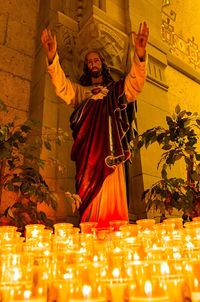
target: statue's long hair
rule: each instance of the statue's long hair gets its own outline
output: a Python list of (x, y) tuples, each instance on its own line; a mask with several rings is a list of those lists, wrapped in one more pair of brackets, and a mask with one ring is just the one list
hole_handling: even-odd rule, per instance
[(90, 70), (88, 69), (87, 60), (87, 55), (90, 53), (96, 53), (99, 57), (101, 61), (102, 65), (102, 72), (103, 82), (102, 84), (107, 86), (112, 83), (114, 82), (114, 81), (111, 75), (108, 67), (104, 59), (101, 54), (98, 51), (94, 50), (96, 51), (91, 51), (86, 54), (85, 56), (83, 70), (83, 74), (80, 78), (80, 84), (84, 86), (91, 86), (92, 84)]

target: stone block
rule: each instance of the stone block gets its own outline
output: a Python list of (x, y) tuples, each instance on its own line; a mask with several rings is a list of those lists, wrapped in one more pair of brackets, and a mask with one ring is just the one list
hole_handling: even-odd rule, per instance
[(40, 48), (35, 57), (34, 64), (33, 74), (32, 79), (32, 87), (34, 87), (40, 80), (41, 82), (41, 77), (45, 77), (45, 74), (47, 70), (47, 67), (45, 58), (45, 54), (40, 44)]
[(43, 122), (45, 126), (54, 127), (56, 129), (58, 125), (58, 105), (57, 101), (52, 98), (53, 99), (46, 99), (45, 97), (44, 101), (43, 114)]
[(6, 46), (8, 46), (8, 47), (16, 50), (32, 57), (34, 56), (35, 48), (35, 33), (34, 29), (18, 21), (13, 20), (9, 18), (8, 20), (8, 24), (6, 42)]
[(44, 151), (43, 153), (44, 147), (41, 154), (41, 159), (45, 160), (46, 162), (45, 166), (44, 167), (41, 172), (45, 179), (46, 178), (48, 177), (56, 179), (57, 176), (56, 169), (55, 165), (49, 161), (48, 160), (49, 157), (55, 157), (55, 155), (49, 152), (49, 154), (48, 155), (44, 155)]
[(31, 92), (30, 104), (29, 109), (31, 118), (35, 120), (42, 121), (43, 117), (43, 105), (44, 93), (42, 89), (43, 88), (39, 89), (41, 88), (39, 87), (43, 87), (42, 81), (38, 83), (40, 85), (36, 85), (36, 86)]
[(3, 189), (1, 197), (1, 206), (0, 213), (2, 213), (10, 206), (16, 202), (16, 194), (14, 192), (10, 192)]
[[(153, 84), (155, 83), (151, 81), (147, 78), (141, 93), (139, 94), (137, 98), (138, 102), (138, 114), (139, 112), (139, 107), (142, 102), (144, 102), (147, 104), (159, 109), (163, 111), (167, 111), (168, 109), (169, 104), (168, 100), (168, 96), (167, 92), (156, 85)], [(148, 117), (148, 121), (151, 120), (154, 122), (153, 120), (153, 116), (150, 120), (149, 116)]]
[[(62, 0), (51, 0), (50, 3), (50, 8), (55, 11), (61, 11), (63, 6)], [(68, 2), (67, 0), (66, 2)]]
[(138, 31), (138, 29), (140, 22), (146, 21), (150, 29), (150, 41), (152, 37), (156, 38), (160, 40), (161, 36), (161, 16), (160, 9), (161, 11), (162, 0), (148, 0), (150, 1), (143, 0), (137, 1), (139, 0), (132, 0), (127, 2), (129, 2), (129, 15), (131, 22), (129, 31)]
[(145, 214), (146, 212), (146, 207), (144, 201), (141, 200), (141, 198), (143, 191), (143, 178), (142, 174), (137, 176), (130, 179), (129, 198), (129, 213), (133, 214), (139, 217)]
[(38, 6), (39, 1), (35, 0), (26, 0), (22, 2), (22, 5), (20, 0), (17, 1), (20, 2), (21, 10), (21, 19), (20, 19), (22, 23), (26, 24), (31, 28), (34, 30), (35, 30), (36, 26), (37, 16), (39, 9), (39, 4)]
[(0, 46), (0, 69), (13, 74), (27, 80), (31, 80), (31, 76), (33, 60), (29, 57), (25, 55), (20, 53), (17, 51), (4, 46)]
[(1, 125), (4, 125), (8, 123), (13, 121), (15, 118), (16, 116), (17, 118), (17, 124), (20, 124), (24, 122), (27, 118), (27, 114), (26, 112), (15, 109), (8, 107), (8, 112), (6, 115), (5, 112), (1, 111), (0, 112), (0, 117)]
[(4, 44), (5, 42), (6, 33), (7, 25), (7, 15), (5, 14), (1, 14), (0, 17), (0, 29), (1, 27), (0, 36), (0, 44)]
[(116, 21), (122, 24), (123, 26), (125, 23), (125, 1), (119, 1), (107, 0), (106, 3), (106, 13), (109, 17), (115, 21)]
[[(71, 159), (71, 154), (72, 144), (73, 142), (69, 140), (70, 141), (68, 141), (57, 148), (57, 156), (61, 164), (65, 168), (64, 173), (65, 176), (68, 177), (73, 178), (75, 174), (75, 164)], [(57, 177), (63, 177), (63, 175), (62, 171), (59, 171)]]
[(59, 103), (58, 120), (58, 127), (62, 129), (68, 133), (70, 139), (72, 139), (72, 135), (70, 125), (70, 117), (73, 111), (73, 108), (65, 103), (61, 100), (59, 98)]
[(70, 177), (66, 177), (60, 178), (56, 180), (56, 192), (59, 193), (64, 192), (62, 191), (66, 192), (75, 193), (75, 176), (71, 177), (70, 179)]
[(0, 1), (0, 12), (3, 14), (7, 14), (14, 20), (19, 20), (23, 23), (28, 25), (32, 28), (35, 28), (36, 24), (36, 18), (38, 10), (38, 1), (34, 0), (22, 0), (24, 1), (18, 0), (11, 0), (3, 1), (4, 0)]
[(0, 71), (0, 88), (1, 86), (0, 95), (0, 99), (2, 99), (7, 105), (19, 109), (17, 110), (22, 110), (27, 112), (29, 107), (30, 89), (30, 81), (25, 80), (6, 72), (2, 71)]
[[(64, 192), (58, 192), (60, 193), (55, 193), (55, 195), (57, 198), (57, 208), (55, 212), (51, 207), (49, 207), (44, 203), (40, 205), (39, 205), (38, 209), (39, 209), (45, 212), (47, 216), (51, 218), (55, 221), (67, 221), (67, 216), (73, 217), (74, 215), (72, 211), (72, 207), (70, 202), (67, 202)], [(73, 185), (73, 180), (68, 180), (68, 184), (66, 192), (67, 191), (71, 192), (69, 193), (74, 193), (71, 191), (71, 187), (74, 186), (70, 184), (70, 181)]]
[(19, 0), (9, 0), (5, 1), (1, 0), (0, 3), (0, 12), (3, 14), (7, 14), (12, 15), (12, 18), (18, 20), (20, 20), (21, 16), (21, 9), (22, 5), (20, 4), (24, 3)]

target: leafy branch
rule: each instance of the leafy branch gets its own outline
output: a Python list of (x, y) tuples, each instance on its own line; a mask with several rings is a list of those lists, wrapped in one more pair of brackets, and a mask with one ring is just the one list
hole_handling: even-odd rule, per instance
[[(166, 116), (167, 129), (159, 126), (149, 129), (139, 136), (137, 145), (134, 151), (137, 152), (143, 147), (147, 148), (154, 143), (158, 143), (158, 144), (164, 152), (162, 153), (156, 168), (161, 169), (161, 180), (151, 186), (152, 187), (144, 192), (143, 197), (147, 204), (147, 209), (150, 209), (153, 205), (156, 209), (160, 209), (163, 214), (166, 211), (170, 212), (173, 207), (182, 211), (190, 216), (200, 215), (199, 207), (200, 197), (199, 187), (200, 175), (200, 155), (197, 150), (198, 141), (199, 137), (198, 132), (200, 129), (200, 115), (196, 112), (193, 113), (185, 110), (182, 110), (178, 104), (172, 116)], [(168, 169), (171, 169), (180, 159), (184, 159), (186, 174), (186, 179), (172, 177), (174, 178), (168, 178)]]
[[(56, 197), (50, 189), (40, 172), (40, 168), (44, 168), (46, 163), (59, 164), (58, 160), (52, 157), (45, 160), (40, 158), (39, 154), (42, 146), (51, 152), (53, 143), (60, 145), (65, 141), (68, 136), (62, 129), (55, 129), (47, 127), (39, 131), (38, 123), (34, 121), (28, 120), (20, 124), (16, 116), (12, 121), (5, 124), (1, 123), (0, 130), (0, 188), (14, 193), (16, 197), (14, 204), (9, 205), (5, 212), (1, 214), (0, 224), (13, 224), (23, 229), (27, 223), (43, 223), (50, 226), (53, 222), (49, 219), (43, 211), (38, 211), (37, 206), (43, 202), (56, 211), (57, 204)], [(0, 100), (0, 109), (7, 114), (8, 110), (5, 104)]]

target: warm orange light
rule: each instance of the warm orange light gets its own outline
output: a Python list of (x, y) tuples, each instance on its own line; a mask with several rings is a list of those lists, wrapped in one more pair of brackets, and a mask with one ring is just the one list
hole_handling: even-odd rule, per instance
[(145, 283), (144, 290), (147, 297), (151, 297), (152, 295), (152, 285), (151, 281), (147, 280)]
[(120, 270), (118, 268), (114, 268), (112, 272), (113, 277), (115, 278), (119, 278), (120, 274)]
[(92, 290), (90, 285), (84, 285), (82, 289), (82, 291), (84, 299), (90, 298), (91, 294), (91, 292)]

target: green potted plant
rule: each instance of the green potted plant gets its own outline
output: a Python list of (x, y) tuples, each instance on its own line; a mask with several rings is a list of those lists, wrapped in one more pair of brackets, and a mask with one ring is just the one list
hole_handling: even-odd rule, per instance
[[(173, 114), (166, 117), (167, 127), (165, 128), (158, 126), (152, 128), (139, 135), (137, 144), (133, 152), (137, 152), (143, 147), (147, 148), (154, 143), (158, 143), (163, 152), (156, 168), (161, 168), (161, 178), (149, 188), (145, 190), (142, 197), (146, 201), (147, 209), (148, 210), (153, 207), (161, 212), (164, 218), (166, 213), (171, 214), (174, 208), (182, 211), (184, 220), (191, 219), (195, 216), (200, 216), (200, 190), (199, 186), (200, 178), (200, 154), (197, 149), (199, 140), (198, 132), (200, 129), (200, 115), (196, 112), (193, 113), (182, 109), (177, 105)], [(168, 172), (177, 162), (183, 160), (185, 167), (185, 177), (168, 177)]]
[[(14, 225), (18, 227), (18, 229), (23, 231), (26, 224), (35, 223), (41, 223), (52, 227), (53, 221), (46, 216), (45, 212), (38, 210), (38, 204), (45, 203), (56, 211), (57, 203), (56, 198), (47, 184), (44, 178), (40, 172), (40, 168), (43, 168), (45, 164), (45, 160), (43, 160), (37, 155), (43, 144), (48, 150), (51, 150), (51, 146), (54, 142), (60, 145), (67, 135), (67, 134), (59, 128), (59, 134), (55, 128), (55, 130), (47, 128), (45, 130), (45, 134), (41, 135), (38, 131), (37, 123), (30, 120), (20, 123), (16, 117), (12, 121), (5, 124), (1, 123), (0, 130), (0, 191), (5, 190), (13, 193), (15, 199), (4, 212), (0, 214), (0, 225)], [(68, 192), (67, 196), (67, 200), (71, 202), (76, 206), (77, 204), (77, 196)], [(0, 110), (8, 114), (8, 110), (5, 104), (0, 100)], [(57, 160), (53, 158), (49, 158), (47, 163), (59, 164)], [(50, 136), (48, 133), (50, 129)]]

